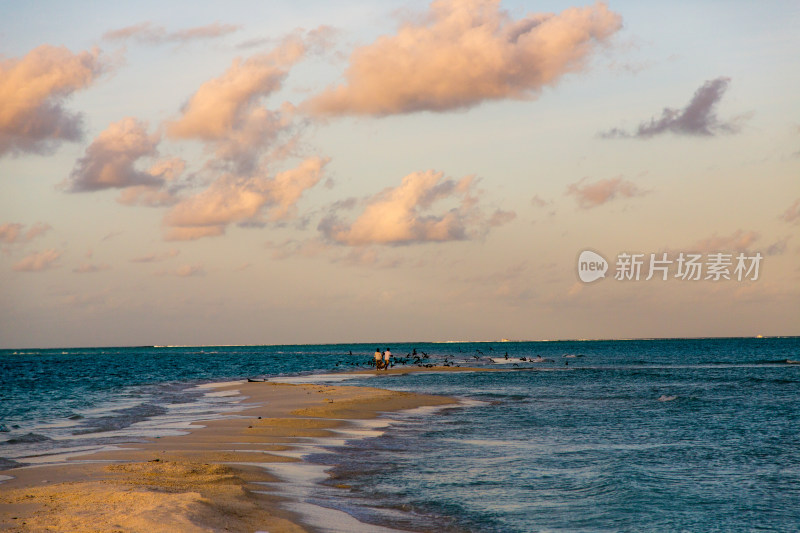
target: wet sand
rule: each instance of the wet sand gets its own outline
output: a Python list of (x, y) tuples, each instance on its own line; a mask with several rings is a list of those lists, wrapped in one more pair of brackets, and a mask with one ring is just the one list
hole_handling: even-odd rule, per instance
[[(356, 421), (374, 418), (381, 413), (419, 407), (457, 404), (454, 398), (391, 391), (365, 387), (249, 382), (227, 386), (218, 390), (238, 390), (247, 398), (245, 408), (222, 419), (206, 422), (205, 426), (186, 435), (152, 439), (148, 442), (132, 444), (120, 450), (75, 457), (65, 464), (12, 469), (0, 473), (15, 478), (0, 484), (0, 531), (173, 532), (241, 531), (296, 532), (318, 530), (300, 515), (287, 510), (287, 496), (271, 488), (279, 480), (268, 472), (267, 466), (301, 461), (291, 451), (310, 438), (342, 438), (337, 429), (345, 429)], [(428, 369), (393, 369), (378, 372), (382, 375), (422, 371), (451, 370), (447, 367)]]

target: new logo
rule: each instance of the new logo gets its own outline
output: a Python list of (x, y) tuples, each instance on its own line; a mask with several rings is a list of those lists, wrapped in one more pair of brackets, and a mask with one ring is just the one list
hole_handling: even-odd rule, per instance
[(578, 275), (581, 281), (585, 283), (589, 283), (605, 277), (608, 267), (608, 263), (605, 258), (597, 253), (590, 250), (585, 250), (579, 255), (578, 262)]

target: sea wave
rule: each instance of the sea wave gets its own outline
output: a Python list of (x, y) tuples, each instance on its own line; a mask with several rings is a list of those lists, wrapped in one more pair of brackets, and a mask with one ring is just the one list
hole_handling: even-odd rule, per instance
[(9, 444), (7, 445), (16, 444), (35, 443), (48, 441), (53, 440), (46, 436), (31, 432), (26, 434), (6, 440), (1, 444)]

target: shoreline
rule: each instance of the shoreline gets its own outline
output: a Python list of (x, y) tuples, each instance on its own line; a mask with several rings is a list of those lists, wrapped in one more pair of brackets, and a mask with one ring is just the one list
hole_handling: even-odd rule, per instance
[[(246, 407), (210, 421), (184, 435), (148, 439), (145, 443), (122, 444), (122, 449), (74, 457), (59, 465), (27, 466), (0, 472), (14, 478), (0, 483), (0, 531), (76, 531), (80, 530), (105, 531), (205, 531), (212, 530), (289, 532), (312, 531), (326, 519), (350, 520), (367, 527), (343, 512), (324, 508), (308, 509), (285, 489), (292, 482), (276, 472), (302, 464), (306, 446), (325, 446), (324, 440), (348, 441), (382, 413), (428, 406), (456, 406), (459, 400), (452, 398), (349, 385), (293, 384), (267, 381), (238, 383), (219, 387), (219, 391), (238, 390), (245, 398)], [(415, 372), (466, 371), (483, 369), (441, 367), (343, 373), (349, 375), (379, 375)], [(365, 531), (390, 531), (369, 525)]]

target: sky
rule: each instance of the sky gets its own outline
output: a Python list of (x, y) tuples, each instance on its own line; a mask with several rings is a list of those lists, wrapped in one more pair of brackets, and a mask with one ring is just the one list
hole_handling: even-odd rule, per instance
[(511, 340), (796, 335), (800, 333), (800, 102), (800, 6), (795, 2), (706, 1), (589, 3), (475, 0), (304, 2), (0, 2), (0, 348), (148, 345), (282, 344), (470, 340)]

